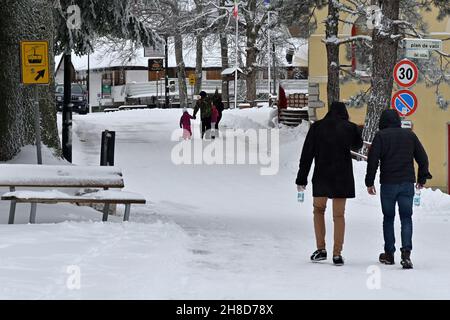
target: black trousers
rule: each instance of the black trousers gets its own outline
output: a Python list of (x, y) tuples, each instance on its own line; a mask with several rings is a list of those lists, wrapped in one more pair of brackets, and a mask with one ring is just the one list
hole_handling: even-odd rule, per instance
[[(209, 132), (208, 133), (209, 135), (211, 128), (211, 117), (206, 117), (208, 118), (201, 118), (201, 130), (202, 138), (204, 138), (205, 133)], [(208, 134), (206, 138), (210, 138), (208, 136)]]
[(215, 125), (215, 129), (218, 130), (219, 128), (219, 124), (222, 118), (222, 114), (219, 114), (219, 116)]

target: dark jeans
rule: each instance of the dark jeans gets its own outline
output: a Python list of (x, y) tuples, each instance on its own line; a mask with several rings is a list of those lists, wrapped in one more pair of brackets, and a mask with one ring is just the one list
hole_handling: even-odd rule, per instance
[(413, 230), (412, 215), (413, 213), (414, 183), (403, 183), (401, 184), (382, 184), (380, 192), (383, 215), (384, 215), (383, 226), (383, 230), (385, 245), (385, 252), (393, 254), (396, 250), (395, 245), (395, 237), (394, 226), (396, 203), (398, 203), (400, 219), (401, 221), (401, 230), (402, 250), (411, 251), (412, 249), (412, 238)]
[(211, 117), (206, 117), (208, 118), (201, 118), (201, 129), (202, 139), (204, 138), (205, 134), (207, 134), (206, 138), (208, 139), (211, 138), (207, 135), (210, 135), (211, 125)]

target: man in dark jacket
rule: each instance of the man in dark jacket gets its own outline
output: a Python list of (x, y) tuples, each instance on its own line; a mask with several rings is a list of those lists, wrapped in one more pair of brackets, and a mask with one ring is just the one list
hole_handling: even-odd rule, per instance
[(401, 121), (397, 111), (391, 109), (383, 112), (380, 119), (379, 130), (373, 140), (368, 156), (367, 172), (365, 181), (369, 194), (376, 195), (376, 190), (374, 186), (374, 182), (379, 163), (380, 163), (381, 204), (384, 217), (383, 226), (384, 242), (385, 240), (384, 251), (379, 258), (380, 262), (386, 264), (394, 264), (395, 241), (394, 224), (396, 203), (398, 203), (401, 223), (401, 235), (402, 241), (401, 256), (403, 268), (409, 269), (413, 267), (410, 257), (412, 246), (412, 235), (413, 227), (412, 223), (414, 188), (415, 179), (414, 158), (418, 164), (418, 182), (415, 188), (422, 189), (428, 179), (433, 178), (429, 172), (427, 155), (417, 136), (411, 130), (401, 128)]
[(314, 224), (317, 248), (311, 257), (312, 261), (326, 260), (327, 256), (325, 241), (325, 223), (324, 216), (328, 198), (333, 199), (334, 239), (333, 261), (337, 266), (344, 263), (341, 253), (343, 246), (345, 230), (345, 218), (344, 218), (346, 199), (355, 197), (355, 189), (351, 153), (351, 149), (360, 149), (363, 144), (360, 131), (355, 123), (349, 122), (349, 116), (345, 104), (340, 102), (334, 102), (324, 119), (316, 122), (311, 127), (304, 142), (296, 183), (300, 192), (306, 188), (308, 175), (314, 159), (315, 165), (314, 174), (312, 179), (313, 187)]
[(207, 134), (206, 138), (209, 138), (210, 133), (211, 129), (211, 116), (212, 108), (211, 103), (207, 97), (207, 93), (205, 91), (201, 91), (203, 92), (200, 92), (200, 98), (197, 102), (194, 109), (194, 118), (196, 118), (196, 116), (199, 110), (200, 110), (201, 122), (201, 133), (203, 139), (206, 133)]

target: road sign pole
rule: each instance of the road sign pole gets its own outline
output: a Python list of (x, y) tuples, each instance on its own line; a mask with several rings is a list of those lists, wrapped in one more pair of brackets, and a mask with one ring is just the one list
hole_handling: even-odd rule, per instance
[(40, 118), (39, 96), (38, 86), (35, 86), (34, 91), (35, 89), (34, 109), (35, 107), (35, 131), (36, 139), (37, 159), (37, 163), (42, 166), (42, 158), (41, 143), (41, 139)]
[(71, 112), (72, 112), (70, 104), (71, 104), (71, 85), (72, 77), (71, 70), (72, 66), (71, 61), (71, 53), (67, 51), (64, 55), (64, 97), (62, 117), (62, 146), (63, 156), (68, 162), (72, 162), (72, 143), (71, 138), (72, 116)]
[(169, 69), (169, 65), (168, 58), (169, 60), (168, 49), (168, 37), (166, 34), (165, 39), (165, 107), (166, 109), (169, 108), (169, 74), (168, 76)]

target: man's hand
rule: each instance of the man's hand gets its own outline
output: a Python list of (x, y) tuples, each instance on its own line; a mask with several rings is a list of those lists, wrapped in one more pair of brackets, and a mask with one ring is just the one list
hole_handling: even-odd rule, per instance
[(376, 195), (376, 190), (375, 186), (370, 186), (372, 187), (368, 187), (367, 190), (370, 195)]
[(302, 192), (306, 190), (306, 186), (297, 185), (297, 188), (298, 192)]
[(416, 184), (416, 189), (420, 189), (419, 190), (424, 188), (424, 185), (419, 183)]

